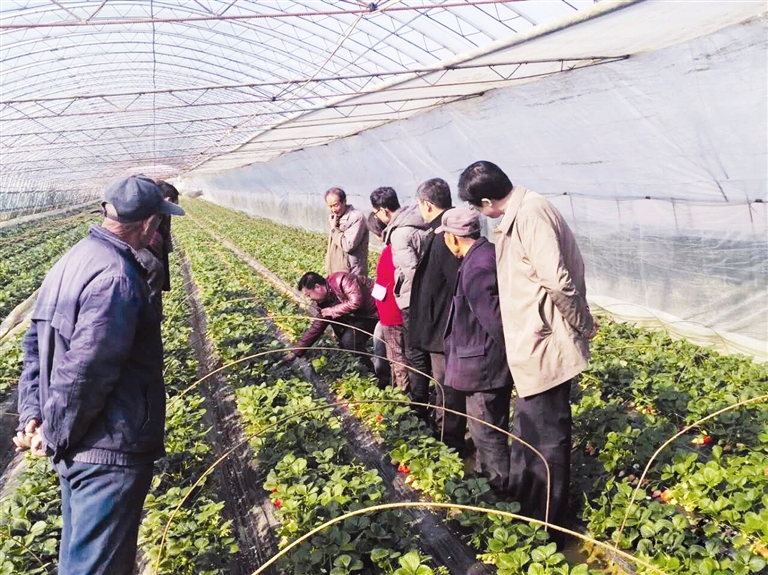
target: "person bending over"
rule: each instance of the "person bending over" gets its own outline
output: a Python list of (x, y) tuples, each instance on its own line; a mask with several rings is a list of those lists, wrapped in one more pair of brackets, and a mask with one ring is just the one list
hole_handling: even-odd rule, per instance
[[(318, 316), (296, 345), (300, 348), (308, 348), (314, 345), (330, 324), (341, 349), (365, 352), (367, 343), (377, 324), (378, 318), (375, 301), (372, 295), (374, 280), (366, 276), (361, 276), (346, 272), (337, 272), (330, 275), (327, 279), (314, 272), (306, 272), (299, 281), (297, 288), (317, 305), (319, 311)], [(361, 364), (369, 373), (375, 373), (374, 366), (369, 356), (357, 354)], [(307, 350), (301, 349), (287, 355), (286, 360), (290, 362), (305, 354)]]

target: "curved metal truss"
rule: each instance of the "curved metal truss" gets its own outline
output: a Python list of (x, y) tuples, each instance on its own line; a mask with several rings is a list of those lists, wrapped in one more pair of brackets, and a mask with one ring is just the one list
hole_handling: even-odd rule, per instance
[(2, 92), (0, 96), (0, 209), (69, 194), (72, 202), (99, 195), (107, 180), (137, 170), (162, 179), (194, 171), (218, 171), (269, 159), (289, 151), (316, 145), (503, 85), (602, 61), (603, 56), (506, 62), (498, 59), (475, 63), (475, 59), (544, 23), (570, 17), (576, 10), (593, 5), (592, 0), (523, 1), (501, 0), (386, 0), (376, 3), (353, 0), (258, 1), (254, 0), (3, 0), (0, 4)]

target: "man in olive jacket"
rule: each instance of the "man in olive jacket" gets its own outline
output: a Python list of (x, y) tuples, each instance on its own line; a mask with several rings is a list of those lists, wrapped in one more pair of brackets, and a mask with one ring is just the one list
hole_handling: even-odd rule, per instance
[[(597, 331), (587, 303), (583, 261), (573, 233), (558, 210), (539, 194), (512, 184), (504, 172), (492, 162), (479, 161), (466, 168), (459, 178), (459, 196), (489, 217), (504, 217), (494, 233), (501, 309), (509, 367), (514, 378), (518, 399), (513, 420), (514, 433), (539, 450), (547, 460), (551, 474), (550, 524), (565, 526), (568, 516), (568, 495), (570, 476), (571, 426), (570, 392), (572, 380), (586, 368), (589, 355), (589, 341)], [(512, 493), (521, 503), (523, 514), (544, 520), (547, 489), (546, 470), (539, 458), (516, 441), (512, 446), (510, 482)], [(552, 538), (561, 545), (563, 537), (556, 531)]]
[(331, 188), (325, 192), (325, 201), (330, 211), (329, 220), (330, 229), (325, 262), (325, 270), (327, 275), (342, 271), (366, 277), (368, 273), (368, 256), (369, 234), (364, 215), (347, 202), (346, 193), (340, 188)]
[[(468, 208), (460, 207), (446, 211), (438, 231), (443, 233), (446, 246), (461, 261), (445, 334), (446, 372), (445, 385), (463, 394), (467, 414), (475, 418), (493, 425), (503, 431), (508, 431), (513, 380), (507, 363), (499, 300), (494, 246), (480, 235), (479, 213)], [(468, 423), (471, 436), (476, 447), (476, 470), (486, 476), (497, 491), (504, 492), (508, 486), (510, 453), (506, 434), (469, 418)], [(466, 424), (450, 430), (463, 443)]]

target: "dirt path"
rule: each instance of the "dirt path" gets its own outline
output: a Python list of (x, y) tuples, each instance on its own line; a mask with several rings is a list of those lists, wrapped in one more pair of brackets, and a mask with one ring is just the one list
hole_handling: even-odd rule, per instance
[[(277, 541), (274, 534), (278, 523), (272, 512), (273, 507), (261, 488), (262, 476), (254, 463), (256, 459), (249, 446), (245, 445), (235, 454), (229, 457), (217, 468), (216, 478), (219, 488), (218, 499), (225, 502), (225, 517), (231, 521), (240, 547), (231, 570), (232, 575), (249, 575), (277, 552)], [(206, 423), (211, 427), (211, 442), (218, 457), (232, 446), (242, 442), (245, 438), (232, 391), (227, 384), (225, 375), (218, 375), (207, 379), (200, 391), (205, 397), (208, 410)], [(198, 376), (202, 377), (220, 366), (220, 362), (206, 336), (206, 314), (200, 302), (196, 286), (192, 278), (189, 262), (180, 251), (185, 284), (187, 285), (193, 327), (192, 342), (199, 363)], [(276, 575), (277, 570), (270, 569), (264, 573)]]

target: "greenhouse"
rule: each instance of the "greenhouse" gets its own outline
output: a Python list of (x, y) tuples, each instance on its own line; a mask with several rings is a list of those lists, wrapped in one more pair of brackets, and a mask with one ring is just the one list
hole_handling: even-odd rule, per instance
[[(763, 0), (652, 0), (1, 0), (0, 5), (0, 500), (0, 574), (475, 575), (740, 575), (768, 573), (768, 22)], [(472, 328), (486, 343), (461, 343)]]

